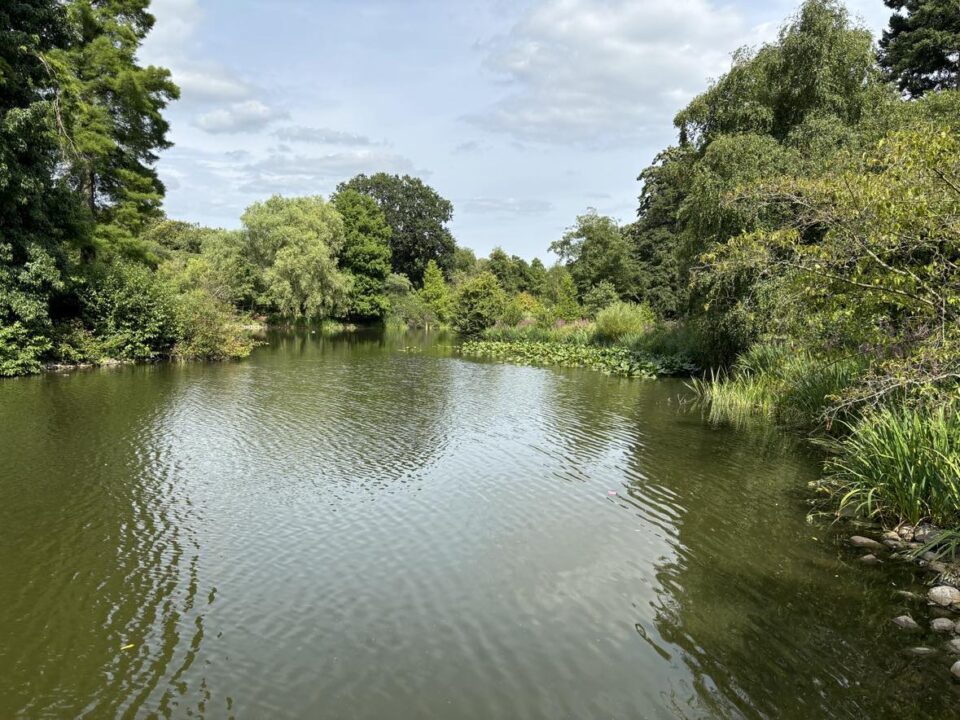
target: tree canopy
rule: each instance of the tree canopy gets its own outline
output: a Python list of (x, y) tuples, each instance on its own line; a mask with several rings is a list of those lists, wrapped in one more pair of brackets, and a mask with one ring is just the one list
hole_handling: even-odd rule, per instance
[(455, 241), (447, 226), (453, 215), (453, 205), (420, 179), (406, 175), (402, 176), (378, 173), (371, 176), (361, 174), (338, 186), (337, 193), (352, 190), (373, 199), (383, 213), (391, 230), (390, 244), (393, 272), (406, 275), (417, 287), (421, 284), (426, 267), (431, 259), (447, 273), (453, 269)]

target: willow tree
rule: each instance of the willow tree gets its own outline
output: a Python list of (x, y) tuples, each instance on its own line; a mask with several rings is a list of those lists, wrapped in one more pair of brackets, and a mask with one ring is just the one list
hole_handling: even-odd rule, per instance
[(262, 309), (296, 321), (312, 321), (327, 318), (345, 309), (349, 287), (348, 278), (338, 269), (336, 259), (344, 244), (344, 225), (340, 214), (321, 197), (286, 198), (275, 196), (266, 201), (249, 206), (242, 217), (249, 257), (262, 271), (259, 304)]

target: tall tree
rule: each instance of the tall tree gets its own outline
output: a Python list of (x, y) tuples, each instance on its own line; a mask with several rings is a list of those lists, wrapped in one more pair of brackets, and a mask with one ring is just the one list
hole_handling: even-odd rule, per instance
[(345, 190), (334, 196), (333, 205), (343, 218), (345, 235), (344, 242), (338, 256), (339, 268), (350, 276), (351, 282), (348, 311), (351, 317), (361, 320), (381, 319), (389, 309), (389, 299), (384, 290), (384, 283), (391, 270), (391, 253), (389, 245), (391, 230), (384, 215), (374, 200), (353, 190)]
[(582, 295), (605, 279), (613, 283), (621, 297), (628, 298), (635, 294), (635, 268), (629, 247), (616, 221), (592, 210), (578, 217), (576, 226), (568, 230), (561, 239), (551, 244), (550, 249), (565, 261), (576, 284), (578, 292)]
[(0, 375), (36, 371), (40, 366), (40, 358), (50, 345), (48, 338), (51, 320), (51, 298), (64, 290), (68, 249), (82, 245), (89, 236), (71, 191), (57, 178), (57, 144), (51, 131), (55, 108), (50, 89), (55, 85), (47, 57), (66, 43), (69, 36), (65, 12), (57, 0), (37, 0), (33, 2), (0, 2)]
[(895, 11), (890, 17), (889, 28), (884, 31), (880, 41), (879, 61), (902, 91), (916, 98), (927, 92), (960, 87), (960, 4), (955, 0), (885, 0), (885, 4)]
[(250, 257), (264, 272), (260, 303), (263, 308), (293, 320), (321, 320), (344, 308), (349, 282), (337, 268), (336, 257), (344, 244), (344, 225), (340, 214), (320, 197), (285, 198), (274, 196), (266, 201), (252, 205), (242, 216)]
[(68, 0), (66, 7), (73, 37), (69, 46), (50, 55), (50, 67), (58, 73), (57, 119), (72, 185), (80, 192), (98, 224), (97, 237), (104, 249), (140, 255), (145, 250), (135, 239), (149, 222), (159, 217), (164, 188), (154, 167), (158, 152), (170, 146), (167, 136), (169, 127), (161, 111), (180, 94), (167, 69), (152, 66), (142, 67), (137, 62), (138, 49), (155, 22), (148, 10), (150, 0)]
[(442, 197), (432, 188), (419, 179), (406, 175), (402, 176), (378, 173), (371, 176), (361, 174), (338, 186), (337, 191), (353, 190), (373, 198), (384, 214), (392, 231), (390, 242), (393, 272), (406, 275), (417, 287), (421, 284), (427, 264), (432, 258), (447, 274), (453, 269), (455, 245), (454, 237), (446, 226), (452, 218), (453, 204)]

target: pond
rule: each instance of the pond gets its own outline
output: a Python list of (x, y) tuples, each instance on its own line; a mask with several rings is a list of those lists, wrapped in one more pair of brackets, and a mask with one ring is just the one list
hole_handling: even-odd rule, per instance
[(916, 659), (903, 651), (912, 643), (889, 620), (905, 610), (892, 593), (919, 581), (907, 569), (863, 566), (830, 525), (806, 521), (817, 461), (782, 437), (710, 426), (680, 402), (687, 390), (679, 381), (632, 381), (584, 371), (514, 366), (461, 360), (443, 336), (355, 334), (334, 339), (306, 333), (275, 335), (246, 362), (125, 367), (3, 381), (0, 393), (0, 717), (419, 718), (790, 718), (954, 716), (960, 698), (944, 654)]

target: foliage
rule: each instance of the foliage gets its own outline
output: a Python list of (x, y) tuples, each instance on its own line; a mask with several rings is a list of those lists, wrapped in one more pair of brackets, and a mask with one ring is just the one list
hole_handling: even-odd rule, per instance
[(606, 307), (597, 315), (596, 326), (598, 336), (608, 341), (617, 341), (627, 335), (639, 335), (651, 330), (655, 323), (655, 317), (649, 306), (619, 301)]
[(392, 232), (383, 213), (374, 200), (353, 190), (345, 190), (334, 195), (333, 204), (342, 217), (344, 224), (345, 239), (338, 257), (339, 268), (351, 277), (348, 305), (348, 316), (362, 320), (382, 319), (389, 308), (389, 300), (384, 290), (384, 283), (391, 270), (391, 254), (389, 242)]
[(954, 405), (920, 409), (897, 407), (886, 407), (867, 414), (862, 420), (849, 426), (849, 435), (830, 445), (836, 454), (828, 460), (825, 487), (840, 497), (840, 507), (849, 506), (861, 513), (917, 523), (922, 520), (928, 520), (943, 526), (960, 526), (960, 418)]
[(249, 355), (255, 344), (249, 333), (243, 327), (230, 305), (215, 298), (202, 290), (197, 289), (180, 296), (175, 303), (175, 319), (177, 330), (177, 341), (172, 350), (173, 356), (184, 359), (222, 360), (232, 358), (243, 358)]
[(151, 66), (142, 67), (137, 64), (137, 50), (155, 22), (144, 0), (113, 0), (104, 3), (91, 0), (68, 0), (66, 7), (74, 41), (49, 52), (47, 63), (56, 75), (56, 117), (70, 184), (80, 194), (97, 222), (96, 235), (104, 249), (139, 255), (145, 251), (136, 236), (159, 215), (164, 189), (154, 168), (157, 152), (170, 146), (166, 136), (169, 127), (161, 111), (180, 94), (168, 70)]
[(885, 4), (895, 11), (890, 18), (890, 28), (884, 31), (880, 41), (880, 63), (902, 90), (915, 98), (929, 92), (947, 89), (958, 89), (960, 81), (960, 6), (952, 0), (885, 0)]
[(550, 250), (558, 255), (570, 271), (579, 292), (582, 296), (592, 287), (604, 281), (612, 283), (621, 298), (632, 297), (635, 289), (636, 273), (629, 246), (616, 222), (611, 218), (600, 215), (592, 209), (578, 217), (576, 226), (567, 230), (561, 239), (550, 244)]
[(351, 190), (372, 198), (382, 211), (392, 231), (389, 242), (392, 255), (392, 270), (396, 273), (404, 274), (418, 287), (421, 283), (428, 263), (432, 258), (442, 270), (449, 271), (453, 266), (455, 243), (452, 235), (446, 226), (452, 218), (453, 205), (418, 178), (377, 173), (371, 176), (361, 174), (338, 186), (337, 194)]
[(628, 377), (654, 378), (660, 373), (655, 361), (622, 348), (589, 346), (569, 343), (513, 342), (481, 340), (472, 340), (461, 345), (460, 352), (466, 356), (498, 359), (515, 364), (528, 365), (554, 365), (566, 367), (582, 367)]
[(466, 281), (457, 289), (454, 301), (453, 323), (457, 331), (465, 335), (474, 335), (495, 324), (502, 315), (506, 304), (506, 297), (496, 277), (491, 273), (485, 271)]
[(595, 318), (599, 312), (620, 299), (615, 286), (610, 282), (602, 279), (599, 283), (593, 286), (584, 294), (583, 301), (583, 310), (586, 316), (591, 318)]
[(344, 308), (347, 300), (348, 280), (337, 268), (336, 257), (344, 245), (344, 223), (337, 211), (320, 197), (285, 198), (276, 195), (264, 202), (252, 204), (242, 216), (250, 256), (263, 273), (258, 306), (291, 320), (321, 320)]
[(116, 261), (95, 271), (90, 278), (90, 283), (82, 297), (84, 316), (87, 324), (102, 343), (103, 351), (107, 357), (122, 360), (148, 360), (167, 353), (176, 340), (172, 294), (145, 265), (129, 261)]
[(500, 319), (501, 322), (513, 326), (523, 322), (530, 323), (534, 322), (539, 315), (543, 313), (543, 307), (541, 302), (534, 296), (526, 292), (521, 292), (511, 297), (508, 302)]
[(546, 284), (547, 288), (545, 295), (547, 302), (551, 307), (553, 318), (566, 321), (572, 321), (580, 318), (582, 313), (577, 298), (577, 289), (572, 275), (566, 267), (558, 264), (550, 268), (547, 272)]
[(39, 372), (42, 368), (42, 357), (51, 349), (51, 343), (49, 339), (43, 336), (32, 333), (19, 321), (12, 324), (0, 326), (0, 377), (27, 374)]
[(436, 322), (427, 324), (444, 324), (450, 321), (453, 310), (453, 299), (439, 266), (431, 259), (428, 263), (424, 273), (423, 285), (418, 294), (421, 301), (429, 310)]
[(864, 372), (861, 358), (817, 356), (782, 342), (757, 343), (741, 356), (729, 374), (713, 373), (709, 379), (693, 380), (692, 387), (708, 410), (711, 421), (742, 425), (748, 424), (757, 418), (766, 418), (790, 427), (810, 428), (820, 421), (840, 396)]
[(782, 277), (782, 289), (777, 306), (792, 335), (820, 351), (856, 353), (871, 360), (871, 372), (848, 393), (842, 406), (864, 402), (873, 404), (902, 391), (919, 392), (955, 384), (960, 377), (960, 274), (955, 260), (960, 256), (960, 143), (956, 135), (931, 125), (895, 133), (872, 153), (837, 164), (821, 177), (788, 178), (759, 184), (742, 195), (749, 201), (787, 207), (791, 219), (778, 229), (745, 234), (709, 256), (716, 274), (744, 271)]

